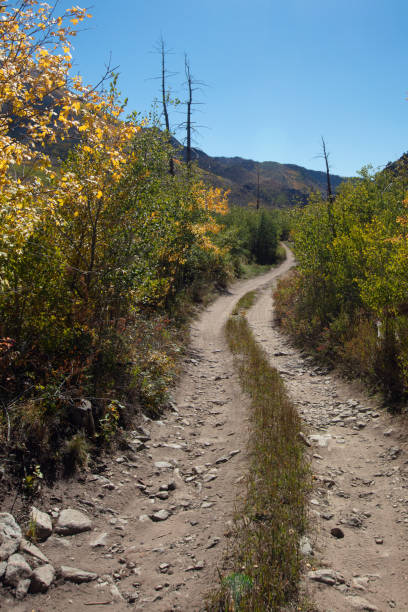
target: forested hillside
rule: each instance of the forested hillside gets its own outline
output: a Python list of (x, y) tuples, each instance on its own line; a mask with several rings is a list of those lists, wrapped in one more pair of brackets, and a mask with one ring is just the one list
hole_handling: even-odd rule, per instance
[[(326, 194), (327, 186), (325, 173), (308, 169), (294, 164), (284, 164), (271, 161), (257, 162), (239, 157), (212, 157), (197, 149), (193, 149), (193, 157), (209, 182), (214, 185), (230, 191), (230, 203), (242, 206), (250, 205), (255, 206), (258, 199), (261, 206), (276, 208), (282, 208), (306, 205), (310, 193), (316, 191)], [(335, 192), (345, 179), (337, 175), (331, 175), (332, 188)]]

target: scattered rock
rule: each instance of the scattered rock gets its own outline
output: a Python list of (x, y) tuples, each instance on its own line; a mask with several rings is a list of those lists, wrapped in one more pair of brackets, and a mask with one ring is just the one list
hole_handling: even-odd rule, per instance
[(367, 586), (368, 586), (369, 581), (368, 577), (361, 577), (360, 576), (353, 578), (353, 579), (351, 583), (351, 587), (358, 590), (365, 591)]
[(91, 530), (92, 524), (88, 516), (77, 510), (69, 508), (62, 511), (59, 517), (56, 527), (56, 532), (61, 535), (67, 536)]
[(205, 562), (202, 560), (203, 561), (199, 561), (193, 565), (189, 566), (185, 571), (198, 571), (202, 570), (205, 566)]
[(28, 579), (31, 577), (32, 572), (31, 568), (25, 559), (21, 554), (15, 553), (9, 557), (5, 574), (5, 583), (9, 585), (17, 587), (20, 581)]
[(313, 550), (309, 539), (307, 536), (303, 536), (300, 540), (299, 547), (300, 545), (300, 550), (302, 555), (307, 556), (313, 555)]
[(23, 579), (18, 582), (15, 593), (15, 599), (20, 600), (24, 599), (28, 592), (30, 585), (31, 581), (28, 577), (28, 579)]
[(150, 519), (154, 522), (164, 521), (168, 519), (170, 516), (170, 512), (164, 509), (162, 509), (150, 515)]
[(323, 583), (331, 586), (335, 585), (338, 581), (337, 575), (335, 571), (329, 568), (323, 568), (325, 569), (320, 569), (313, 571), (309, 571), (308, 574), (309, 579), (315, 581)]
[(359, 517), (355, 516), (351, 516), (346, 520), (346, 524), (351, 527), (358, 528), (360, 528), (362, 525), (362, 521)]
[(0, 513), (0, 561), (5, 561), (18, 550), (22, 536), (22, 531), (12, 515), (8, 513)]
[(159, 469), (167, 469), (175, 467), (170, 463), (166, 461), (158, 461), (154, 463), (155, 467)]
[(97, 579), (99, 577), (96, 573), (85, 571), (84, 570), (67, 566), (61, 566), (59, 573), (60, 577), (64, 579), (78, 584), (86, 582), (90, 582)]
[(34, 593), (46, 592), (52, 583), (55, 577), (55, 569), (51, 564), (47, 564), (40, 567), (36, 568), (33, 572), (31, 580), (30, 591)]
[(389, 450), (389, 456), (391, 460), (394, 460), (398, 458), (398, 457), (401, 453), (401, 449), (398, 447), (391, 447)]
[(30, 518), (33, 524), (35, 532), (35, 538), (40, 541), (45, 541), (52, 533), (52, 524), (51, 517), (46, 513), (41, 511), (33, 506), (31, 509)]
[(231, 458), (227, 456), (223, 456), (219, 458), (214, 462), (217, 464), (219, 464), (227, 462), (227, 461)]
[(332, 528), (330, 532), (332, 536), (338, 539), (340, 539), (344, 538), (344, 533), (341, 528), (335, 527), (333, 528)]
[(347, 600), (348, 604), (354, 609), (362, 611), (377, 612), (378, 608), (364, 599), (358, 596), (353, 596), (355, 597), (348, 597)]
[(45, 556), (39, 548), (30, 542), (24, 539), (22, 539), (19, 546), (19, 551), (29, 555), (35, 559), (47, 565), (49, 562), (48, 558)]
[(106, 540), (108, 536), (108, 533), (104, 532), (98, 536), (94, 539), (90, 541), (90, 546), (93, 548), (102, 547), (106, 546)]

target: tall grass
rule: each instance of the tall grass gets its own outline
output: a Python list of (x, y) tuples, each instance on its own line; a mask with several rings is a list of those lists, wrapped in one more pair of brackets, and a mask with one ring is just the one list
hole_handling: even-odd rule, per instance
[(310, 471), (299, 436), (300, 428), (300, 419), (286, 392), (278, 373), (269, 363), (265, 352), (256, 342), (242, 309), (251, 306), (256, 295), (252, 292), (242, 298), (227, 322), (225, 331), (230, 348), (234, 355), (242, 386), (251, 398), (251, 427), (249, 445), (249, 467), (244, 498), (240, 502), (234, 521), (231, 549), (228, 560), (230, 573), (222, 577), (220, 587), (211, 602), (209, 609), (215, 611), (269, 612), (279, 610), (297, 599), (301, 565), (299, 540), (306, 527), (307, 494), (310, 488)]

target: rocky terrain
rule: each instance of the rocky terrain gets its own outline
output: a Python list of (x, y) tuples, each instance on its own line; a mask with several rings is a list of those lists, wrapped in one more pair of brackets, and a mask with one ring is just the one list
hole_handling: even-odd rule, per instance
[[(217, 569), (222, 567), (234, 505), (241, 492), (246, 466), (245, 453), (249, 402), (241, 391), (223, 335), (223, 324), (237, 300), (248, 291), (261, 288), (260, 298), (247, 315), (252, 326), (283, 378), (304, 419), (304, 433), (313, 466), (315, 487), (310, 500), (310, 534), (300, 542), (305, 559), (304, 593), (322, 611), (408, 609), (407, 533), (408, 515), (408, 480), (406, 428), (404, 417), (391, 417), (359, 388), (316, 366), (308, 357), (295, 350), (272, 324), (271, 283), (294, 263), (290, 252), (286, 263), (264, 276), (238, 283), (203, 312), (193, 326), (190, 349), (172, 407), (159, 421), (142, 420), (138, 428), (130, 433), (127, 448), (114, 456), (100, 459), (97, 470), (43, 490), (28, 518), (20, 513), (18, 506), (6, 505), (0, 517), (0, 573), (4, 578), (0, 593), (0, 609), (22, 611), (142, 610), (159, 612), (203, 610), (206, 595), (218, 579)], [(34, 544), (29, 543), (27, 535), (33, 536)]]

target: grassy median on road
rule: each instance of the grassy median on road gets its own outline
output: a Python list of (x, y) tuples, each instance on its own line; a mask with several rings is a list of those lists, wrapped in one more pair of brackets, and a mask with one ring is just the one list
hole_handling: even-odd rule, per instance
[(226, 561), (229, 570), (221, 577), (221, 586), (211, 602), (210, 610), (261, 612), (277, 611), (297, 600), (302, 563), (299, 548), (299, 541), (306, 528), (307, 498), (311, 481), (310, 470), (300, 435), (300, 419), (285, 390), (284, 385), (276, 369), (270, 366), (266, 353), (256, 342), (245, 315), (245, 310), (254, 303), (256, 296), (254, 291), (242, 297), (226, 324), (226, 334), (229, 346), (234, 355), (243, 390), (250, 395), (252, 411), (250, 419), (249, 452), (249, 462), (245, 494), (238, 504), (232, 534), (232, 543)]

